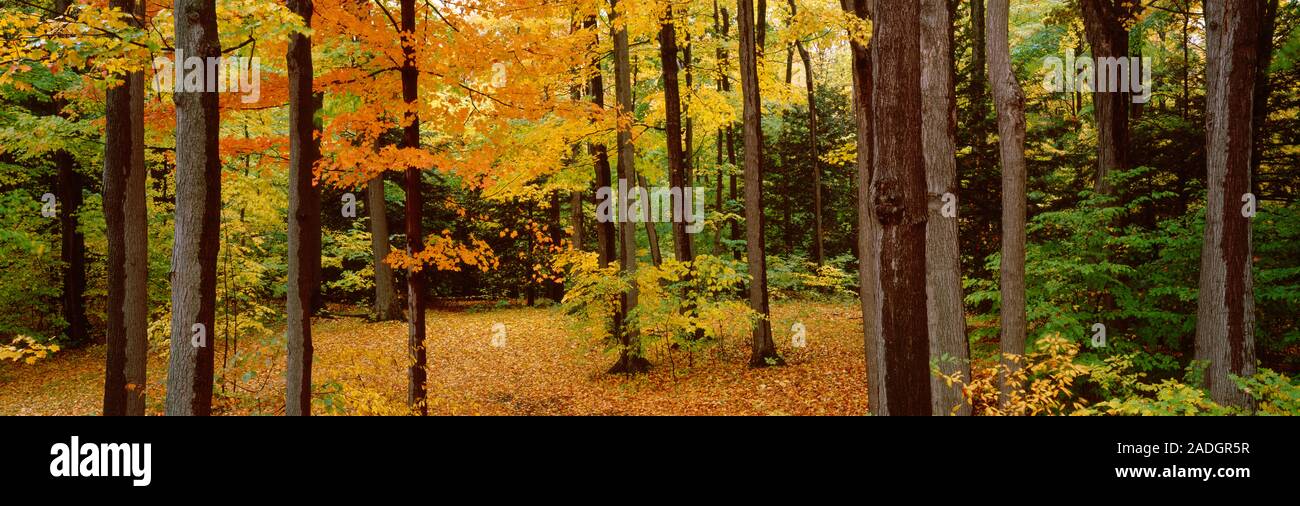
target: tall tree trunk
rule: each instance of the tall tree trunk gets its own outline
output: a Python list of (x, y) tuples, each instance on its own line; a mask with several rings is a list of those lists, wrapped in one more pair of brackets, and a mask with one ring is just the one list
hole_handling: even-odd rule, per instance
[[(607, 267), (609, 263), (616, 260), (617, 253), (614, 224), (611, 220), (597, 221), (596, 228), (598, 243), (599, 265), (603, 268)], [(599, 142), (593, 142), (589, 144), (589, 152), (594, 160), (595, 184), (597, 188), (613, 188), (611, 177), (611, 170), (606, 146)], [(591, 64), (593, 68), (589, 83), (592, 103), (599, 109), (603, 110), (605, 106), (604, 99), (605, 94), (600, 59), (597, 55), (592, 57)], [(584, 29), (595, 31), (597, 27), (597, 16), (589, 15), (584, 20)]]
[(385, 260), (391, 249), (388, 224), (384, 177), (381, 173), (367, 182), (367, 206), (370, 216), (371, 248), (373, 257), (375, 292), (374, 308), (376, 321), (398, 320), (402, 318), (402, 312), (397, 299), (393, 269)]
[(1265, 128), (1269, 110), (1269, 100), (1272, 89), (1269, 73), (1273, 55), (1274, 38), (1276, 33), (1277, 14), (1280, 0), (1258, 0), (1261, 4), (1261, 11), (1263, 18), (1257, 46), (1257, 58), (1252, 115), (1252, 146), (1250, 180), (1252, 193), (1259, 195), (1259, 183), (1258, 172), (1261, 162), (1266, 137)]
[(1243, 194), (1249, 193), (1253, 94), (1240, 91), (1254, 89), (1261, 10), (1260, 2), (1254, 0), (1242, 1), (1206, 0), (1205, 5), (1207, 26), (1206, 75), (1207, 184), (1208, 194), (1198, 304), (1195, 359), (1209, 363), (1205, 373), (1206, 386), (1215, 402), (1236, 406), (1250, 405), (1248, 396), (1228, 376), (1250, 376), (1255, 373), (1253, 280), (1251, 270), (1251, 219), (1242, 215)]
[(739, 42), (742, 93), (743, 97), (745, 204), (747, 264), (750, 276), (749, 291), (749, 306), (762, 317), (754, 323), (751, 350), (750, 367), (764, 367), (770, 365), (780, 365), (785, 362), (777, 353), (771, 331), (766, 271), (762, 183), (763, 179), (763, 143), (761, 127), (761, 117), (762, 111), (758, 75), (758, 56), (755, 38), (754, 13), (753, 0), (738, 0)]
[(53, 156), (57, 171), (57, 186), (61, 235), (61, 260), (63, 264), (63, 274), (62, 315), (67, 325), (64, 334), (68, 342), (80, 344), (87, 341), (89, 326), (86, 316), (84, 297), (86, 286), (86, 253), (84, 235), (78, 229), (83, 198), (82, 193), (84, 185), (83, 178), (77, 171), (78, 164), (73, 156), (65, 150), (57, 150)]
[[(322, 278), (322, 260), (323, 230), (321, 216), (322, 189), (318, 186), (306, 187), (303, 197), (303, 209), (311, 219), (303, 223), (306, 227), (303, 234), (303, 241), (306, 259), (310, 261), (310, 315), (315, 316), (325, 309)], [(320, 158), (320, 144), (319, 137), (323, 126), (320, 112), (323, 108), (324, 92), (311, 93), (311, 119), (312, 136), (308, 138), (315, 160)], [(311, 178), (310, 170), (307, 177)]]
[[(166, 415), (210, 415), (213, 385), (213, 337), (215, 326), (216, 275), (218, 247), (220, 243), (221, 169), (219, 154), (220, 123), (217, 92), (182, 92), (174, 94), (176, 114), (176, 142), (175, 227), (172, 266), (172, 307), (170, 356), (167, 385)], [(189, 14), (175, 18), (175, 45), (186, 57), (215, 58), (220, 56), (215, 0), (176, 0), (173, 12)]]
[[(1001, 297), (1001, 335), (1000, 350), (1003, 355), (1003, 365), (1014, 369), (1015, 363), (1006, 359), (1006, 354), (1023, 355), (1025, 351), (1026, 319), (1024, 278), (1026, 209), (1026, 164), (1024, 154), (1025, 125), (1024, 112), (1024, 95), (1011, 67), (1008, 37), (1009, 0), (988, 0), (987, 49), (990, 80), (997, 112), (1002, 172), (1002, 248), (1000, 281)], [(1002, 377), (1000, 390), (1004, 402), (1010, 389), (1008, 378)]]
[[(105, 107), (105, 140), (103, 182), (103, 201), (108, 255), (106, 273), (108, 282), (106, 343), (106, 361), (103, 400), (103, 415), (108, 416), (121, 416), (126, 414), (127, 391), (126, 384), (126, 356), (127, 342), (125, 328), (126, 312), (125, 295), (126, 284), (125, 205), (127, 178), (132, 169), (133, 133), (131, 118), (131, 80), (129, 74), (119, 73), (113, 77), (121, 80), (120, 84), (106, 90)], [(77, 183), (66, 196), (76, 199), (64, 198), (66, 210), (61, 219), (76, 226), (76, 209), (80, 206), (81, 188)], [(110, 6), (126, 12), (134, 12), (133, 0), (111, 0)], [(64, 169), (68, 164), (60, 163), (60, 182), (79, 183), (79, 178), (70, 170), (71, 177), (65, 177)], [(84, 257), (84, 245), (81, 252), (65, 248), (64, 257), (79, 253)], [(64, 245), (69, 245), (67, 231), (65, 227)], [(80, 300), (81, 290), (74, 294)], [(60, 184), (61, 189), (71, 185)], [(85, 269), (81, 264), (77, 270)]]
[[(320, 214), (314, 214), (309, 202), (314, 191), (312, 167), (318, 155), (313, 140), (313, 119), (314, 113), (312, 43), (310, 37), (300, 33), (291, 35), (286, 57), (287, 61), (290, 112), (289, 117), (290, 159), (289, 167), (288, 254), (287, 319), (286, 416), (310, 416), (311, 398), (312, 335), (311, 312), (313, 292), (316, 285), (312, 256), (319, 257), (320, 250), (310, 248), (312, 242), (307, 236), (314, 229), (319, 230)], [(305, 26), (310, 28), (313, 11), (312, 0), (286, 0), (288, 8), (303, 18)]]
[[(685, 159), (682, 142), (682, 125), (681, 96), (678, 82), (677, 47), (672, 8), (669, 3), (662, 21), (659, 37), (661, 64), (665, 98), (665, 126), (666, 146), (669, 165), (669, 183), (671, 187), (679, 189), (684, 193), (688, 191), (687, 186)], [(673, 237), (675, 260), (685, 262), (691, 262), (694, 256), (690, 235), (687, 231), (687, 224), (681, 215), (674, 215), (671, 228)], [(673, 209), (681, 208), (685, 213), (684, 195), (673, 201)]]
[[(852, 38), (850, 42), (853, 80), (853, 101), (856, 124), (857, 169), (857, 216), (858, 228), (856, 242), (859, 266), (860, 298), (863, 316), (864, 338), (864, 352), (866, 359), (869, 410), (876, 415), (889, 415), (883, 334), (880, 325), (881, 320), (877, 300), (880, 292), (877, 235), (873, 208), (870, 204), (870, 191), (874, 165), (873, 96), (873, 65), (871, 48)], [(864, 20), (871, 18), (871, 0), (841, 0), (841, 8), (850, 14)]]
[[(815, 87), (814, 74), (811, 55), (801, 40), (795, 40), (795, 48), (800, 56), (805, 72), (805, 85), (807, 93), (808, 109), (809, 149), (812, 173), (813, 197), (812, 205), (813, 209), (814, 225), (812, 247), (813, 262), (820, 266), (824, 263), (823, 239), (824, 235), (822, 207), (822, 189), (818, 142), (818, 119), (815, 97)], [(792, 16), (798, 11), (794, 0), (789, 0)]]
[[(1097, 124), (1097, 165), (1094, 190), (1099, 193), (1110, 194), (1112, 189), (1106, 178), (1112, 172), (1126, 169), (1129, 106), (1128, 95), (1106, 87), (1106, 79), (1101, 79), (1101, 58), (1127, 58), (1128, 48), (1128, 33), (1123, 22), (1125, 8), (1117, 4), (1123, 0), (1080, 0), (1086, 34), (1096, 66), (1097, 75), (1094, 81), (1094, 108)], [(1127, 74), (1120, 74), (1114, 82), (1119, 83), (1128, 78)]]
[[(424, 271), (417, 266), (412, 266), (408, 271), (408, 406), (421, 416), (427, 415), (426, 372), (425, 286)], [(404, 118), (402, 148), (417, 150), (420, 146), (420, 126), (418, 114), (414, 109), (418, 96), (418, 70), (415, 65), (414, 35), (415, 27), (415, 0), (401, 0), (401, 29), (410, 42), (402, 45), (404, 57), (401, 73), (403, 101), (412, 109)], [(407, 238), (407, 254), (414, 256), (423, 250), (421, 173), (419, 167), (409, 166), (405, 168), (405, 226)]]
[(878, 301), (885, 354), (888, 410), (891, 415), (930, 415), (931, 409), (926, 293), (915, 288), (926, 285), (926, 173), (922, 147), (920, 38), (919, 31), (920, 0), (900, 0), (876, 11), (872, 38), (874, 70), (873, 75), (874, 148), (875, 153), (870, 202), (877, 229), (878, 270), (881, 292)]
[[(618, 8), (618, 0), (610, 0), (610, 21), (615, 49), (615, 83), (618, 115), (631, 115), (633, 110), (630, 50), (626, 25), (618, 27), (617, 17), (622, 15)], [(635, 282), (637, 265), (636, 223), (628, 216), (619, 215), (622, 222), (619, 229), (620, 274), (631, 281), (632, 285), (622, 297), (622, 315), (627, 315), (637, 307), (638, 290)], [(628, 318), (619, 334), (620, 354), (618, 361), (608, 372), (632, 374), (643, 372), (649, 368), (649, 362), (642, 355), (638, 327)], [(630, 126), (620, 120), (617, 134), (618, 178), (632, 187), (639, 181), (635, 168), (635, 155)], [(653, 236), (650, 241), (655, 245)]]
[[(959, 194), (956, 172), (955, 115), (955, 94), (952, 70), (952, 33), (947, 0), (921, 0), (921, 43), (922, 141), (925, 160), (928, 203), (928, 218), (926, 231), (927, 303), (930, 359), (936, 361), (941, 372), (948, 375), (957, 374), (965, 381), (970, 382), (969, 350), (963, 310), (958, 225), (956, 216), (943, 216), (944, 193)], [(971, 405), (966, 402), (959, 386), (950, 387), (936, 375), (931, 375), (932, 414), (945, 415), (955, 411), (959, 415), (970, 415)]]
[[(138, 71), (130, 74), (131, 98), (130, 112), (132, 137), (131, 167), (126, 179), (124, 210), (125, 261), (124, 326), (126, 346), (125, 369), (126, 393), (126, 416), (144, 416), (148, 341), (148, 229), (146, 188), (148, 175), (145, 165), (144, 150), (144, 72)], [(139, 1), (134, 4), (137, 25), (145, 18), (145, 1)]]

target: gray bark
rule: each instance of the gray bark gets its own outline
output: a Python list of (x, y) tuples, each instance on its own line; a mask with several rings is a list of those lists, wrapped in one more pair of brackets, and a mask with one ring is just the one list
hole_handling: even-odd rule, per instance
[(375, 292), (374, 310), (376, 321), (398, 320), (402, 318), (402, 311), (397, 299), (393, 269), (384, 260), (391, 250), (383, 176), (379, 175), (369, 181), (367, 185), (367, 208), (370, 218), (371, 246), (373, 259)]
[[(946, 217), (941, 214), (944, 193), (959, 195), (956, 176), (955, 143), (956, 113), (952, 65), (951, 24), (946, 0), (921, 0), (921, 44), (922, 140), (925, 157), (928, 205), (928, 217), (926, 237), (928, 331), (930, 336), (930, 357), (944, 374), (957, 374), (965, 381), (970, 381), (969, 352), (963, 307), (957, 217)], [(955, 415), (969, 415), (972, 407), (965, 400), (959, 385), (948, 386), (938, 375), (931, 375), (932, 405), (934, 415), (947, 415), (956, 407)]]
[[(172, 306), (170, 356), (167, 385), (166, 415), (210, 415), (213, 381), (213, 353), (212, 338), (215, 327), (216, 265), (219, 240), (221, 197), (221, 168), (219, 156), (219, 118), (217, 93), (182, 92), (174, 94), (176, 113), (176, 202), (174, 244), (172, 259)], [(185, 55), (203, 58), (220, 56), (215, 0), (175, 0), (175, 48), (185, 51)], [(202, 325), (208, 341), (202, 347), (191, 346), (194, 325)]]
[(1206, 0), (1205, 5), (1207, 25), (1206, 78), (1207, 181), (1208, 195), (1199, 287), (1195, 353), (1196, 360), (1208, 362), (1204, 383), (1216, 403), (1248, 407), (1250, 399), (1228, 376), (1249, 376), (1255, 374), (1253, 281), (1251, 270), (1252, 240), (1250, 219), (1241, 214), (1243, 195), (1250, 191), (1253, 90), (1256, 77), (1257, 41), (1260, 28), (1260, 1)]
[[(744, 166), (744, 204), (748, 271), (750, 276), (748, 295), (750, 309), (762, 316), (753, 326), (751, 347), (750, 368), (784, 364), (783, 360), (777, 353), (771, 332), (766, 270), (763, 204), (763, 143), (761, 127), (762, 106), (759, 87), (756, 37), (753, 0), (738, 0), (738, 20), (740, 65), (743, 102)], [(760, 11), (759, 38), (764, 26)]]
[[(989, 0), (987, 10), (987, 30), (986, 47), (989, 76), (998, 118), (1000, 157), (1002, 165), (1002, 248), (1000, 281), (1001, 297), (1001, 334), (1000, 351), (1004, 355), (1003, 364), (1011, 369), (1015, 364), (1005, 359), (1006, 354), (1023, 355), (1025, 351), (1026, 319), (1024, 278), (1026, 201), (1025, 187), (1026, 165), (1024, 154), (1025, 123), (1024, 114), (1024, 95), (1011, 67), (1008, 36), (1009, 0)], [(1004, 402), (1011, 385), (1003, 377), (1000, 388)]]

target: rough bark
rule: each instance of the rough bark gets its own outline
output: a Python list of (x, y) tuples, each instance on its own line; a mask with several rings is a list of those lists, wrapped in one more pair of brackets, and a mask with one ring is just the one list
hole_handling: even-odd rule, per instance
[[(131, 80), (126, 73), (113, 76), (121, 81), (119, 85), (107, 89), (105, 101), (105, 139), (103, 181), (103, 210), (106, 224), (107, 256), (106, 269), (107, 285), (106, 318), (106, 360), (103, 399), (103, 415), (108, 416), (121, 416), (126, 414), (126, 354), (127, 342), (125, 330), (126, 309), (125, 298), (126, 275), (125, 206), (127, 178), (132, 168), (133, 132), (131, 124)], [(64, 199), (66, 211), (61, 217), (65, 222), (70, 220), (75, 232), (76, 208), (80, 206), (81, 187), (78, 183), (74, 188), (76, 200)], [(109, 5), (127, 12), (134, 11), (133, 0), (112, 0)], [(65, 178), (64, 168), (68, 164), (60, 164), (60, 182), (77, 183), (79, 179), (75, 175)], [(64, 257), (78, 252), (65, 247)], [(79, 301), (81, 291), (75, 293)], [(84, 245), (81, 253), (84, 263)], [(65, 244), (68, 231), (65, 227)]]
[[(864, 332), (864, 353), (866, 360), (869, 411), (876, 415), (889, 415), (883, 336), (880, 325), (880, 315), (877, 301), (880, 290), (878, 267), (877, 232), (870, 199), (870, 190), (874, 163), (873, 130), (873, 65), (870, 46), (861, 44), (855, 37), (850, 43), (852, 60), (854, 116), (857, 127), (856, 143), (857, 147), (857, 231), (856, 246), (858, 253), (860, 292)], [(861, 19), (870, 19), (870, 0), (841, 0), (841, 9)]]
[[(627, 30), (624, 26), (612, 28), (615, 51), (615, 90), (618, 115), (630, 114), (633, 110), (630, 50)], [(628, 216), (619, 216), (623, 221), (619, 227), (620, 274), (633, 281), (631, 287), (622, 297), (622, 315), (628, 315), (637, 305), (638, 290), (635, 281), (637, 265), (636, 223)], [(649, 368), (649, 363), (641, 354), (639, 328), (628, 319), (618, 335), (620, 343), (619, 359), (609, 372), (631, 374), (643, 372)], [(638, 179), (635, 167), (635, 153), (629, 124), (620, 121), (617, 133), (618, 178), (627, 181), (631, 187)], [(615, 20), (621, 13), (618, 9), (618, 0), (611, 0), (610, 23), (612, 27), (617, 27)]]
[[(687, 191), (687, 184), (685, 154), (683, 150), (681, 96), (678, 80), (677, 47), (672, 8), (669, 3), (662, 21), (659, 37), (661, 64), (665, 98), (665, 126), (666, 146), (669, 164), (669, 183), (671, 187), (680, 189), (683, 193)], [(677, 261), (690, 262), (694, 257), (690, 233), (686, 232), (687, 223), (679, 216), (675, 216), (671, 226), (673, 240), (674, 256)], [(682, 197), (678, 197), (673, 204), (675, 209), (679, 206), (683, 206)]]
[[(218, 95), (214, 92), (181, 92), (173, 95), (176, 109), (176, 142), (175, 227), (172, 266), (172, 306), (170, 356), (167, 385), (166, 415), (210, 415), (213, 384), (213, 339), (215, 324), (216, 272), (219, 243), (221, 196), (221, 168), (219, 156), (219, 126)], [(220, 56), (215, 0), (175, 0), (175, 47), (189, 56), (204, 58)], [(191, 345), (196, 325), (201, 325), (207, 340), (202, 347)]]
[[(998, 117), (1000, 156), (1002, 167), (1002, 248), (1000, 281), (1001, 297), (1001, 336), (1000, 349), (1005, 367), (1011, 368), (1016, 365), (1004, 357), (1008, 354), (1023, 355), (1025, 350), (1026, 317), (1024, 276), (1026, 201), (1025, 189), (1026, 165), (1024, 154), (1025, 123), (1024, 114), (1024, 95), (1011, 67), (1008, 37), (1009, 1), (1005, 0), (989, 0), (987, 12), (987, 44), (986, 49), (990, 81)], [(1004, 376), (1000, 388), (1004, 402), (1010, 386)]]
[(86, 287), (86, 252), (84, 235), (78, 229), (83, 198), (82, 193), (84, 185), (83, 177), (77, 171), (78, 163), (68, 151), (58, 150), (53, 156), (57, 172), (57, 197), (60, 227), (61, 259), (63, 267), (62, 315), (67, 326), (63, 333), (69, 343), (80, 344), (88, 340), (89, 324), (86, 317), (84, 294)]
[[(426, 295), (424, 271), (417, 266), (413, 266), (408, 269), (408, 406), (416, 413), (424, 417), (428, 413), (426, 387), (426, 354), (425, 301)], [(407, 238), (407, 254), (414, 256), (423, 250), (421, 173), (419, 167), (407, 166), (404, 173), (405, 193), (405, 227)], [(401, 0), (401, 29), (411, 41), (402, 45), (404, 57), (401, 74), (403, 100), (409, 107), (413, 107), (418, 97), (418, 69), (415, 65), (414, 33), (415, 29), (415, 0)], [(418, 149), (420, 145), (420, 126), (418, 113), (412, 111), (405, 117), (401, 145), (405, 149)]]
[[(763, 204), (763, 143), (761, 127), (762, 111), (758, 75), (758, 57), (755, 35), (753, 0), (738, 0), (738, 23), (744, 135), (744, 190), (747, 263), (750, 277), (748, 298), (750, 309), (762, 317), (753, 324), (751, 347), (750, 368), (784, 364), (783, 360), (777, 353), (771, 331), (766, 270)], [(757, 29), (762, 29), (762, 22)]]
[[(1106, 179), (1111, 172), (1126, 169), (1128, 135), (1129, 98), (1127, 93), (1120, 93), (1112, 89), (1103, 89), (1104, 85), (1098, 78), (1094, 83), (1093, 101), (1095, 118), (1097, 123), (1097, 166), (1095, 174), (1094, 189), (1097, 193), (1110, 194), (1112, 189)], [(1127, 58), (1128, 48), (1128, 33), (1123, 23), (1126, 0), (1080, 0), (1086, 34), (1094, 60), (1105, 57)], [(1127, 79), (1128, 75), (1121, 75), (1118, 79)]]
[[(126, 346), (125, 368), (126, 394), (126, 416), (144, 416), (148, 342), (148, 229), (146, 188), (148, 175), (145, 165), (144, 150), (144, 109), (145, 81), (143, 71), (130, 73), (131, 89), (131, 121), (132, 141), (131, 164), (126, 180), (124, 211), (125, 260), (124, 327)], [(145, 2), (140, 1), (134, 5), (137, 19), (145, 19)]]
[(381, 174), (367, 182), (367, 207), (370, 217), (371, 248), (372, 252), (375, 290), (374, 311), (376, 320), (381, 321), (398, 320), (402, 318), (402, 311), (398, 302), (393, 269), (385, 260), (391, 249), (383, 175)]
[[(292, 34), (286, 54), (289, 92), (289, 138), (290, 142), (288, 232), (288, 268), (286, 341), (287, 345), (286, 388), (286, 416), (310, 416), (312, 353), (311, 303), (316, 282), (312, 256), (319, 257), (319, 249), (311, 250), (311, 240), (306, 237), (321, 218), (314, 214), (309, 201), (314, 190), (312, 182), (312, 167), (317, 157), (313, 140), (313, 67), (310, 37), (300, 34)], [(288, 8), (302, 17), (306, 26), (310, 28), (313, 11), (312, 0), (286, 0)]]
[(930, 415), (931, 409), (926, 293), (916, 287), (926, 286), (926, 228), (927, 214), (925, 161), (922, 152), (921, 129), (920, 0), (900, 0), (876, 11), (873, 26), (873, 100), (874, 162), (870, 201), (877, 228), (876, 247), (878, 251), (880, 294), (878, 301), (886, 367), (887, 399), (890, 415)]
[(1230, 379), (1230, 375), (1249, 376), (1255, 373), (1253, 280), (1251, 270), (1251, 219), (1241, 214), (1243, 195), (1250, 191), (1250, 179), (1253, 94), (1241, 90), (1253, 90), (1256, 77), (1257, 41), (1260, 30), (1261, 4), (1255, 0), (1241, 1), (1207, 0), (1205, 6), (1207, 25), (1206, 76), (1207, 188), (1206, 219), (1201, 262), (1195, 349), (1195, 360), (1206, 362), (1205, 385), (1215, 402), (1236, 406), (1249, 406), (1250, 398)]
[[(930, 359), (936, 361), (941, 372), (948, 375), (957, 374), (965, 381), (970, 382), (969, 351), (962, 300), (961, 273), (957, 216), (947, 217), (942, 215), (944, 193), (960, 194), (956, 175), (955, 142), (956, 117), (954, 81), (952, 71), (951, 24), (946, 0), (921, 0), (921, 45), (922, 141), (925, 159), (928, 208), (928, 219), (926, 233), (926, 284)], [(969, 415), (972, 407), (965, 401), (959, 384), (949, 387), (938, 375), (930, 375), (933, 414), (944, 415), (951, 413)]]

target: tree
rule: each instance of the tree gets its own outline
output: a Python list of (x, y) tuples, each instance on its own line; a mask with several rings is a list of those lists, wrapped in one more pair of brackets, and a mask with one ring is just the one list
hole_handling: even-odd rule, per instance
[[(955, 94), (952, 70), (952, 26), (950, 22), (948, 3), (944, 0), (921, 0), (921, 49), (922, 136), (927, 181), (928, 211), (926, 234), (926, 274), (928, 323), (930, 357), (945, 375), (957, 374), (965, 381), (970, 381), (969, 352), (963, 304), (957, 215), (944, 215), (945, 195), (959, 195), (957, 184), (955, 131), (956, 123)], [(971, 405), (965, 401), (960, 387), (951, 387), (937, 375), (930, 375), (933, 414), (947, 414), (956, 407), (955, 414), (970, 415)]]
[[(623, 120), (623, 115), (630, 115), (633, 110), (630, 52), (626, 25), (614, 20), (623, 14), (618, 11), (618, 0), (610, 0), (610, 22), (613, 32), (615, 67), (615, 90), (619, 119), (617, 133), (617, 146), (618, 178), (632, 187), (639, 180), (635, 168), (635, 149), (632, 139), (630, 123)], [(619, 227), (619, 273), (632, 284), (622, 297), (621, 314), (627, 316), (636, 308), (638, 291), (636, 284), (637, 256), (636, 222), (631, 216), (619, 216), (622, 221)], [(632, 374), (646, 371), (650, 364), (641, 354), (639, 330), (629, 317), (618, 335), (620, 349), (618, 362), (609, 370), (611, 374), (621, 373)]]
[[(1024, 355), (1026, 327), (1025, 288), (1026, 186), (1024, 96), (1011, 66), (1008, 36), (1009, 24), (1009, 0), (988, 0), (986, 49), (989, 77), (997, 113), (1002, 177), (1002, 249), (1000, 269), (1001, 309), (1001, 337), (1000, 348), (1005, 366), (1009, 368), (1016, 366), (1006, 355)], [(1008, 377), (1001, 379), (1001, 389), (1004, 402), (1009, 389)]]
[[(877, 234), (870, 198), (870, 192), (875, 153), (873, 145), (873, 94), (872, 49), (864, 41), (868, 38), (850, 27), (850, 47), (852, 59), (853, 100), (856, 129), (857, 222), (858, 226), (856, 241), (859, 264), (859, 292), (864, 324), (864, 354), (866, 358), (869, 409), (876, 415), (889, 415), (884, 347), (877, 301), (880, 288), (878, 277), (878, 246), (875, 238)], [(841, 0), (842, 9), (858, 20), (871, 19), (870, 0)]]
[[(1083, 15), (1086, 35), (1097, 63), (1098, 79), (1094, 81), (1093, 102), (1097, 125), (1097, 166), (1094, 190), (1099, 193), (1108, 194), (1112, 191), (1106, 179), (1111, 172), (1125, 169), (1127, 162), (1128, 132), (1128, 95), (1106, 85), (1102, 78), (1102, 69), (1107, 68), (1100, 58), (1127, 58), (1128, 48), (1128, 31), (1125, 26), (1135, 11), (1142, 8), (1141, 2), (1136, 0), (1081, 0), (1080, 4)], [(1106, 78), (1117, 83), (1122, 82), (1129, 76), (1121, 74)], [(1110, 66), (1107, 74), (1115, 72), (1118, 67)]]
[(744, 191), (747, 262), (750, 278), (748, 296), (750, 308), (761, 317), (753, 325), (750, 367), (761, 367), (784, 364), (783, 360), (777, 353), (771, 332), (766, 269), (763, 202), (763, 143), (761, 127), (762, 108), (758, 77), (758, 56), (755, 38), (754, 11), (754, 0), (738, 0), (740, 70), (743, 101), (744, 151)]
[(1245, 407), (1251, 399), (1236, 385), (1229, 376), (1252, 376), (1256, 369), (1254, 347), (1255, 318), (1253, 289), (1251, 219), (1244, 215), (1242, 204), (1250, 190), (1250, 179), (1253, 93), (1261, 16), (1260, 1), (1206, 0), (1205, 5), (1207, 33), (1206, 63), (1207, 201), (1200, 274), (1195, 349), (1195, 359), (1206, 363), (1205, 384), (1215, 402)]
[[(131, 95), (131, 166), (126, 178), (124, 203), (125, 269), (124, 306), (124, 327), (126, 348), (125, 364), (126, 398), (126, 415), (143, 416), (145, 407), (145, 387), (148, 356), (148, 229), (146, 189), (148, 175), (144, 155), (144, 102), (145, 90), (144, 71), (139, 70), (129, 73)], [(134, 1), (134, 26), (143, 27), (147, 11), (145, 0)]]
[(927, 213), (925, 160), (922, 154), (921, 128), (920, 0), (904, 0), (876, 11), (873, 25), (872, 54), (875, 67), (873, 77), (874, 164), (869, 203), (875, 223), (878, 256), (869, 261), (878, 261), (880, 295), (877, 300), (886, 367), (888, 413), (892, 415), (930, 415), (931, 409), (926, 293), (915, 288), (926, 285), (926, 243)]
[[(288, 251), (287, 321), (286, 414), (290, 416), (310, 416), (311, 399), (312, 339), (311, 315), (312, 300), (317, 284), (313, 257), (320, 258), (319, 248), (312, 248), (312, 240), (306, 236), (320, 229), (319, 207), (312, 207), (313, 181), (313, 165), (319, 156), (318, 147), (314, 138), (314, 116), (312, 44), (309, 36), (303, 33), (291, 34), (286, 56), (289, 91), (289, 130), (290, 152), (289, 172)], [(305, 27), (310, 28), (313, 11), (312, 0), (286, 0), (287, 6), (302, 18)]]
[(381, 173), (367, 182), (367, 207), (370, 217), (371, 247), (373, 259), (375, 291), (374, 309), (376, 321), (398, 320), (402, 318), (402, 312), (397, 300), (393, 270), (385, 260), (391, 248), (390, 244), (384, 179)]
[[(409, 407), (424, 417), (428, 413), (426, 387), (426, 350), (425, 307), (426, 289), (422, 266), (417, 263), (408, 267), (408, 392), (407, 401)], [(415, 63), (415, 0), (401, 0), (401, 13), (402, 51), (404, 58), (401, 68), (402, 98), (408, 108), (403, 117), (403, 132), (401, 147), (408, 149), (418, 149), (420, 145), (420, 123), (415, 104), (418, 98), (418, 69)], [(423, 249), (421, 174), (420, 168), (408, 165), (405, 170), (405, 226), (407, 238), (407, 254), (415, 258)]]
[[(185, 92), (174, 93), (176, 112), (176, 200), (174, 244), (172, 263), (172, 303), (170, 358), (167, 385), (166, 414), (171, 415), (210, 415), (213, 384), (213, 350), (210, 337), (215, 327), (216, 265), (219, 240), (221, 196), (221, 166), (219, 156), (219, 114), (217, 92)], [(176, 20), (175, 47), (187, 57), (212, 58), (220, 57), (215, 0), (175, 0), (174, 12), (189, 14)]]
[[(812, 204), (814, 219), (812, 250), (812, 259), (819, 267), (824, 261), (823, 240), (822, 191), (821, 172), (818, 147), (818, 119), (816, 106), (814, 73), (810, 53), (802, 41), (797, 39), (794, 44), (795, 48), (799, 54), (805, 71), (805, 85), (807, 93), (809, 138), (808, 145), (812, 171), (813, 200)], [(795, 0), (789, 0), (792, 18), (797, 11)]]
[[(113, 76), (120, 81), (106, 90), (105, 105), (105, 138), (103, 184), (103, 199), (108, 255), (106, 273), (108, 280), (105, 381), (104, 385), (103, 410), (105, 417), (126, 415), (127, 386), (126, 371), (127, 336), (125, 330), (126, 308), (125, 302), (126, 272), (125, 197), (128, 174), (133, 170), (132, 81), (126, 73)], [(134, 12), (134, 0), (112, 0), (109, 5), (124, 12)], [(81, 189), (76, 187), (76, 201), (79, 206)]]
[[(668, 2), (662, 21), (659, 38), (662, 73), (664, 85), (666, 146), (669, 164), (669, 183), (671, 187), (680, 189), (683, 196), (687, 190), (686, 165), (682, 142), (682, 122), (681, 95), (678, 82), (677, 46), (674, 25), (674, 15), (671, 2)], [(694, 258), (690, 234), (686, 231), (687, 223), (679, 216), (675, 216), (672, 225), (675, 260), (688, 263)], [(674, 203), (675, 208), (679, 206), (685, 211), (681, 196)]]

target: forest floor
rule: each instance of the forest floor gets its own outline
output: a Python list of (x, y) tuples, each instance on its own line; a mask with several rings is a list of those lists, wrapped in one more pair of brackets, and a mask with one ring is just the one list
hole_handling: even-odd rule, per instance
[[(778, 348), (787, 366), (748, 369), (749, 336), (727, 336), (720, 345), (689, 353), (656, 345), (646, 353), (654, 366), (649, 374), (632, 377), (605, 374), (615, 358), (587, 339), (576, 337), (567, 317), (557, 308), (500, 307), (486, 303), (442, 307), (428, 312), (429, 412), (440, 415), (799, 415), (808, 414), (857, 415), (866, 413), (866, 379), (860, 317), (856, 302), (774, 302), (772, 322)], [(314, 321), (314, 414), (405, 414), (407, 371), (405, 363), (407, 334), (404, 322), (371, 322), (355, 317), (326, 318)], [(0, 362), (0, 415), (95, 415), (100, 413), (105, 347), (95, 345), (61, 352), (31, 365)], [(282, 415), (284, 355), (281, 336), (239, 340), (237, 351), (227, 348), (219, 332), (214, 341), (217, 371), (213, 413), (232, 415)], [(147, 414), (161, 414), (165, 395), (166, 346), (154, 343), (148, 368)], [(806, 347), (794, 348), (789, 330), (796, 321), (807, 327)], [(505, 347), (491, 345), (497, 322), (506, 325)]]

